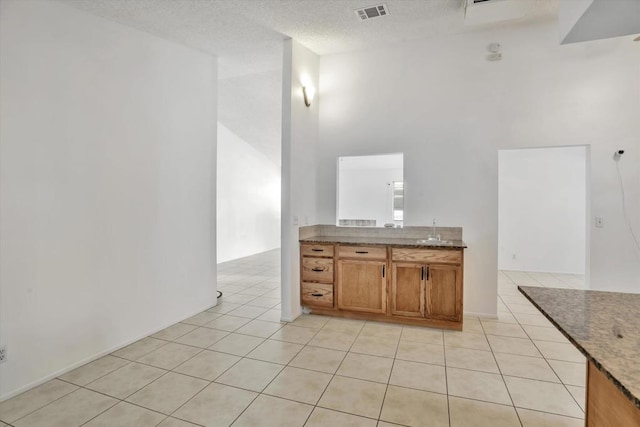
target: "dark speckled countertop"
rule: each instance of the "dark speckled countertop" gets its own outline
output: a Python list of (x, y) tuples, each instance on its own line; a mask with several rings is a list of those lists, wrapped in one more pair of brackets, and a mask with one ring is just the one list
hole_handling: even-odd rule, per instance
[(313, 236), (299, 239), (301, 243), (333, 243), (359, 245), (386, 245), (406, 247), (423, 248), (433, 247), (438, 248), (445, 248), (459, 249), (468, 247), (462, 240), (453, 240), (445, 242), (439, 241), (426, 241), (418, 244), (419, 239), (413, 238), (379, 237), (366, 236)]
[(636, 405), (640, 409), (640, 294), (519, 286), (519, 290), (601, 371)]

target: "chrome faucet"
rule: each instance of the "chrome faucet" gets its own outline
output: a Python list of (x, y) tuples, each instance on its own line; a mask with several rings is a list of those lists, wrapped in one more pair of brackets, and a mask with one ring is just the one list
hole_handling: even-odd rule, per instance
[(432, 227), (432, 231), (430, 235), (428, 236), (428, 240), (433, 241), (438, 241), (440, 240), (440, 236), (437, 234), (436, 223), (435, 217), (433, 220)]

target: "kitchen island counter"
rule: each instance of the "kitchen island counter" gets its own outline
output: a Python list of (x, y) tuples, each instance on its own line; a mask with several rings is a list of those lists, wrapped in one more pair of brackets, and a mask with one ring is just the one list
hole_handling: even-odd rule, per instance
[[(588, 360), (587, 386), (587, 426), (627, 425), (636, 427), (640, 425), (640, 294), (520, 286), (519, 290), (579, 349)], [(606, 419), (616, 415), (607, 414), (601, 417), (601, 410), (607, 410), (619, 413), (626, 417), (621, 420)], [(603, 397), (596, 388), (611, 387)], [(616, 399), (616, 390), (621, 398)]]

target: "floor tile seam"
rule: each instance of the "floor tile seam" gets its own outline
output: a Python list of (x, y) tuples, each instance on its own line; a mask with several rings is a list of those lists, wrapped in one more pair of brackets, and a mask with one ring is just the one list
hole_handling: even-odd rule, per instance
[[(344, 353), (345, 353), (339, 363), (334, 372), (331, 374), (332, 376), (327, 385), (321, 394), (316, 405), (318, 406), (327, 390), (337, 375), (337, 373), (341, 367), (354, 344), (361, 332), (366, 322), (362, 324), (362, 325), (358, 333), (354, 339), (351, 343), (349, 347)], [(329, 321), (325, 323), (318, 333), (323, 330), (325, 326), (329, 323), (330, 319)], [(335, 350), (338, 351), (345, 351), (343, 350)], [(305, 347), (310, 345), (308, 343)], [(329, 407), (325, 409), (330, 409)], [(384, 399), (383, 402), (384, 405)], [(386, 389), (385, 392), (386, 394)]]
[(421, 363), (437, 366), (443, 367), (445, 366), (444, 362), (443, 364), (431, 363), (420, 361), (413, 359), (409, 359), (400, 357), (396, 357), (395, 359), (408, 362)]
[[(178, 322), (171, 325), (164, 329), (166, 329), (181, 324), (189, 326), (195, 326), (197, 327), (175, 338), (176, 339), (182, 338), (184, 336), (194, 331), (199, 326), (195, 325), (181, 322)], [(157, 334), (162, 331), (159, 331), (158, 333), (147, 336), (156, 339), (172, 342), (174, 342), (173, 340), (169, 340), (165, 338), (161, 338), (153, 336)]]
[(357, 414), (351, 412), (347, 412), (343, 410), (336, 409), (325, 406), (322, 406), (318, 404), (314, 406), (314, 410), (316, 408), (324, 409), (336, 412), (343, 414), (359, 417), (368, 419), (369, 420), (373, 420), (377, 422), (382, 420), (379, 419), (381, 418), (374, 418), (369, 416)]
[(501, 334), (492, 333), (488, 333), (484, 335), (488, 337), (490, 336), (495, 337), (511, 338), (524, 339), (532, 340), (527, 336), (526, 336), (518, 335), (520, 336)]
[[(582, 412), (584, 414), (585, 414), (585, 410), (582, 407), (578, 401), (571, 392), (568, 387), (569, 385), (562, 383), (562, 384), (565, 389), (569, 394), (578, 407)], [(586, 386), (581, 387), (577, 386), (573, 386), (576, 387), (578, 387), (584, 389), (586, 394)], [(585, 397), (585, 401), (584, 403), (586, 407), (586, 396)]]
[[(137, 360), (129, 361), (132, 363), (137, 363), (146, 366), (154, 368), (163, 370), (169, 372), (173, 372), (174, 369), (190, 360), (194, 357), (203, 352), (207, 348), (203, 348), (191, 346), (189, 346), (200, 350), (199, 352), (181, 362), (177, 363), (179, 364), (172, 368), (167, 368), (154, 365)], [(124, 365), (123, 367), (127, 366), (128, 365)], [(123, 360), (127, 360), (129, 359), (125, 359)]]
[[(561, 360), (556, 359), (552, 359), (550, 358), (549, 360), (543, 355), (543, 357), (548, 366), (560, 381), (560, 382), (573, 401), (574, 401), (577, 406), (583, 413), (585, 412), (582, 407), (578, 401), (573, 395), (565, 383), (561, 380), (559, 376), (555, 371), (549, 362), (550, 359), (551, 360), (563, 361)], [(538, 347), (538, 346), (534, 340), (531, 340), (534, 345), (540, 353), (541, 354), (543, 354), (541, 350)], [(585, 370), (586, 372), (586, 367)]]
[(125, 401), (128, 403), (132, 403), (133, 402), (128, 402), (127, 400), (140, 391), (144, 389), (157, 381), (170, 373), (172, 371), (165, 371), (163, 374), (136, 390), (120, 400)]
[[(172, 417), (174, 413), (175, 413), (181, 408), (198, 395), (206, 388), (211, 385), (212, 381), (206, 380), (199, 378), (195, 378), (202, 381), (206, 381), (208, 383), (203, 386), (193, 395), (186, 401), (168, 414), (162, 413), (168, 417)], [(152, 409), (143, 406), (139, 404), (135, 405), (148, 409), (152, 410)], [(140, 391), (152, 384), (150, 382), (148, 385), (139, 390)], [(127, 400), (123, 400), (127, 403), (135, 404)], [(126, 399), (131, 397), (134, 393)], [(183, 373), (179, 375), (184, 375)], [(152, 383), (156, 381), (155, 379)], [(155, 412), (159, 412), (157, 411), (154, 410)]]
[(98, 417), (114, 407), (121, 403), (125, 403), (129, 405), (135, 406), (144, 410), (156, 413), (165, 417), (165, 418), (160, 421), (156, 426), (164, 421), (171, 416), (166, 414), (150, 408), (148, 408), (136, 403), (130, 402), (104, 394), (104, 393), (97, 392), (93, 390), (90, 390), (118, 400), (116, 404), (110, 407), (105, 411), (97, 415), (90, 420), (87, 421), (80, 426), (86, 425), (94, 419)]
[[(479, 369), (475, 369), (457, 366), (451, 365), (444, 365), (445, 368), (449, 368), (467, 371), (474, 372), (482, 373), (495, 374), (499, 374), (499, 372), (493, 371), (488, 371)], [(441, 366), (439, 365), (433, 365), (436, 366)]]
[(364, 355), (370, 356), (383, 358), (388, 359), (395, 359), (395, 355), (397, 352), (397, 348), (395, 352), (394, 351), (394, 356), (385, 356), (377, 354), (366, 353), (361, 351), (355, 350), (351, 350), (347, 352), (350, 353)]
[(445, 387), (447, 406), (447, 418), (450, 427), (451, 425), (451, 410), (449, 390), (448, 370), (446, 352), (446, 347), (444, 341), (444, 332), (442, 335), (442, 343), (444, 363), (445, 364), (444, 368), (445, 378)]
[[(192, 421), (186, 420), (186, 419), (171, 415), (172, 416), (167, 416), (167, 418), (161, 422), (161, 423), (165, 421), (167, 419), (171, 418), (186, 422), (194, 425), (200, 427), (207, 427), (203, 424), (202, 424)], [(159, 425), (159, 424), (155, 426), (156, 427)]]
[[(246, 355), (240, 355), (223, 351), (210, 348), (205, 349), (214, 352), (221, 353), (227, 355), (235, 356), (240, 358), (244, 358)], [(260, 345), (263, 343), (261, 342), (260, 344), (256, 345), (256, 347), (252, 348), (247, 354), (252, 351)], [(217, 344), (218, 343), (214, 343), (212, 346)], [(262, 339), (265, 341), (266, 341), (266, 339)], [(259, 338), (257, 337), (252, 337), (255, 338)]]
[[(515, 403), (511, 394), (511, 392), (505, 380), (505, 378), (502, 372), (502, 370), (498, 362), (497, 358), (493, 349), (489, 343), (494, 360), (495, 363), (498, 369), (500, 377), (501, 377), (502, 383), (508, 395), (517, 417), (519, 422), (520, 422), (521, 426), (524, 426), (524, 424), (520, 417), (519, 413), (518, 412), (515, 408), (516, 408)], [(481, 326), (484, 332), (484, 326), (481, 325)]]
[(576, 420), (584, 421), (586, 419), (583, 417), (577, 417), (569, 415), (556, 412), (543, 411), (538, 409), (534, 409), (521, 406), (515, 406), (515, 408), (517, 413), (517, 409), (527, 410), (529, 411), (536, 412), (544, 414), (559, 416), (569, 418)]
[(402, 339), (401, 337), (399, 344), (398, 344), (399, 346), (401, 342), (417, 343), (421, 344), (436, 345), (440, 345), (433, 342), (430, 342), (422, 340), (416, 340)]
[[(128, 362), (100, 376), (93, 379), (87, 383), (82, 385), (74, 383), (72, 381), (61, 378), (63, 376), (67, 374), (63, 374), (60, 376), (55, 378), (55, 379), (74, 385), (78, 387), (84, 387), (109, 375), (115, 372), (120, 369), (125, 367), (134, 362), (127, 359), (122, 358), (115, 356), (111, 356), (109, 353), (108, 357), (109, 356)], [(86, 366), (94, 362), (90, 362), (75, 369), (77, 369)], [(95, 360), (99, 360), (107, 356), (103, 356), (103, 357)], [(72, 369), (69, 373), (74, 371)]]
[[(276, 374), (266, 386), (261, 389), (261, 391), (257, 392), (254, 390), (250, 390), (255, 393), (256, 393), (256, 396), (252, 400), (241, 412), (233, 421), (230, 425), (231, 427), (247, 410), (263, 393), (271, 384), (282, 372), (286, 367), (287, 366), (283, 366)], [(312, 408), (311, 413), (313, 410)], [(285, 399), (288, 400), (290, 399)]]
[[(450, 345), (445, 344), (444, 347), (455, 348), (465, 349), (469, 350), (486, 351), (493, 351), (491, 350), (487, 350), (484, 348), (482, 349), (475, 347), (466, 346), (466, 347), (459, 345)], [(488, 342), (487, 342), (488, 345), (490, 349), (490, 346)], [(486, 340), (486, 335), (485, 338)]]
[[(276, 362), (271, 360), (261, 359), (260, 359), (254, 356), (252, 357), (249, 355), (259, 347), (269, 341), (269, 339), (267, 339), (267, 340), (259, 345), (246, 355), (242, 357), (251, 360), (260, 361), (270, 363), (286, 366), (300, 353), (304, 347), (304, 345), (302, 345), (302, 348), (297, 351), (294, 356), (289, 359), (286, 363)], [(281, 342), (287, 344), (301, 345), (301, 344), (289, 343), (281, 341), (273, 340), (274, 341)]]
[[(208, 348), (209, 347), (200, 347), (195, 345), (182, 343), (183, 342), (172, 341), (168, 341), (168, 343), (171, 343), (176, 344), (182, 346), (190, 347), (195, 349), (204, 350)], [(162, 346), (147, 355), (140, 357), (143, 358), (154, 352), (159, 349), (166, 346)], [(183, 337), (180, 337), (176, 339), (179, 339)], [(223, 332), (227, 332), (225, 331), (220, 331)], [(215, 342), (212, 344), (211, 345), (215, 344)], [(210, 329), (212, 328), (208, 328), (206, 329)], [(138, 361), (137, 359), (136, 362)]]
[[(308, 344), (310, 342), (314, 339), (321, 330), (320, 328), (319, 330), (315, 331), (315, 332), (311, 338), (304, 344), (296, 343), (292, 343), (294, 344), (298, 344), (303, 346), (303, 348), (295, 355), (297, 356)], [(284, 326), (290, 326), (298, 327), (308, 329), (316, 329), (314, 328), (305, 328), (307, 327), (293, 325), (291, 322), (287, 322), (286, 325), (285, 325), (273, 334), (268, 338), (265, 340), (271, 339), (272, 336), (276, 333), (284, 328)], [(274, 338), (273, 339), (275, 340), (283, 342), (287, 342), (289, 341), (278, 340)], [(293, 359), (292, 359), (288, 362), (290, 363)]]
[[(257, 394), (262, 395), (263, 395), (285, 400), (296, 403), (299, 403), (311, 406), (316, 407), (316, 406), (320, 400), (320, 398), (319, 397), (315, 403), (313, 403), (305, 402), (300, 400), (296, 400), (292, 398), (280, 396), (280, 395), (273, 394), (266, 391), (271, 383), (270, 383), (265, 389)], [(325, 391), (327, 387), (328, 387), (330, 380), (325, 387)], [(273, 379), (276, 380), (277, 376)], [(278, 375), (282, 372), (283, 371), (281, 371)], [(324, 394), (324, 389), (323, 392)]]
[(105, 409), (99, 412), (99, 413), (92, 417), (90, 419), (79, 425), (79, 427), (82, 426), (86, 425), (87, 423), (100, 416), (121, 402), (120, 400), (116, 399), (115, 398), (116, 402)]
[[(208, 329), (211, 329), (216, 330), (222, 332), (233, 333), (239, 329), (244, 326), (249, 322), (246, 323), (233, 330), (225, 330), (217, 328), (210, 326), (203, 325), (202, 327), (204, 327)], [(244, 319), (246, 318), (242, 318), (240, 319)], [(238, 316), (233, 316), (236, 317)], [(239, 316), (238, 318), (240, 318)], [(217, 320), (216, 318), (215, 320)]]
[[(547, 359), (536, 344), (534, 340), (530, 338), (531, 341), (547, 364), (552, 370), (557, 377), (559, 378), (559, 377), (555, 372), (551, 366)], [(571, 397), (580, 410), (584, 413), (584, 411), (582, 411), (582, 408), (568, 388), (567, 385), (561, 382), (561, 383), (565, 390)], [(519, 319), (517, 319), (514, 315), (514, 317), (518, 323), (522, 328), (522, 324), (521, 324)], [(529, 336), (527, 332), (525, 329), (525, 333)], [(510, 311), (512, 310), (511, 309), (507, 307)], [(553, 360), (557, 360), (555, 359), (550, 359)], [(522, 329), (524, 330), (524, 326)], [(526, 409), (528, 408), (524, 408), (522, 409)], [(513, 316), (513, 311), (512, 314)], [(495, 353), (494, 356), (495, 358)], [(504, 381), (504, 376), (503, 379)], [(505, 384), (506, 386), (506, 381)], [(508, 391), (508, 386), (507, 389)]]
[(126, 360), (135, 361), (135, 360), (125, 358), (127, 357), (120, 356), (113, 354), (125, 348), (135, 344), (143, 340), (148, 338), (152, 338), (154, 340), (162, 341), (165, 343), (139, 356), (139, 358), (141, 358), (165, 346), (171, 342), (165, 340), (149, 337), (151, 336), (146, 336), (138, 340), (111, 353), (108, 354), (115, 357), (118, 357)]
[(5, 421), (0, 418), (0, 421), (4, 422), (7, 424), (11, 425), (16, 422), (27, 416), (32, 414), (37, 411), (44, 408), (57, 401), (84, 387), (74, 384), (56, 377), (55, 379), (68, 384), (72, 385), (76, 388), (43, 405), (16, 419), (12, 422)]
[(277, 306), (281, 302), (277, 303), (272, 306), (268, 307), (252, 305), (249, 303), (245, 304), (250, 307), (262, 308), (266, 308), (267, 310), (268, 311), (273, 310), (275, 306)]

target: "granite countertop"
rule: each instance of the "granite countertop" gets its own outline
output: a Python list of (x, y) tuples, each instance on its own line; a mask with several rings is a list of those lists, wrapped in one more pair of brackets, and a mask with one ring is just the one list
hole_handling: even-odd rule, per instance
[(466, 244), (461, 240), (439, 241), (426, 241), (422, 243), (417, 242), (421, 239), (412, 238), (359, 236), (311, 236), (298, 240), (302, 243), (335, 243), (357, 245), (386, 245), (406, 247), (421, 248), (458, 249), (467, 248)]
[(519, 286), (520, 291), (602, 372), (640, 409), (640, 294)]

